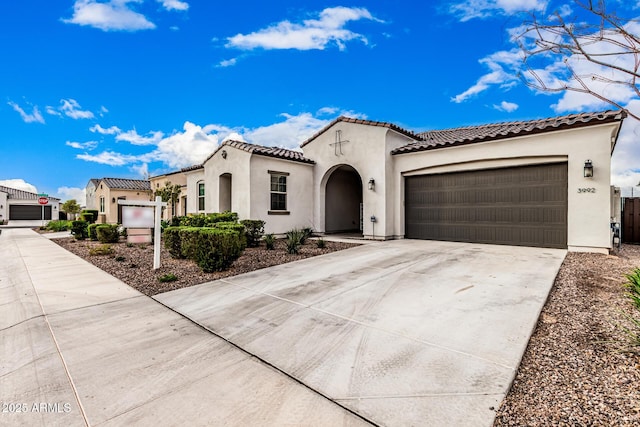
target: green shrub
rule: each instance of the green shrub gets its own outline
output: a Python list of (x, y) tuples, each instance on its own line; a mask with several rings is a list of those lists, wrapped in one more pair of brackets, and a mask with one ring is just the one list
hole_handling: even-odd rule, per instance
[(71, 222), (70, 221), (62, 220), (55, 220), (51, 221), (47, 224), (46, 229), (56, 232), (69, 230), (71, 226)]
[(203, 228), (197, 234), (196, 261), (200, 268), (205, 272), (221, 271), (227, 269), (241, 254), (243, 249), (241, 236), (237, 231), (213, 228)]
[(98, 210), (82, 210), (80, 213), (80, 219), (88, 222), (89, 223), (95, 223), (98, 217)]
[(165, 247), (173, 258), (184, 258), (182, 251), (180, 232), (183, 227), (175, 227), (168, 227), (163, 231), (164, 245)]
[(182, 257), (194, 260), (196, 259), (196, 254), (198, 242), (198, 236), (200, 232), (206, 228), (203, 227), (181, 227), (179, 233), (180, 242), (181, 250)]
[(268, 250), (273, 250), (275, 247), (275, 237), (274, 235), (270, 233), (271, 234), (266, 234), (264, 237), (264, 239), (267, 251)]
[(89, 254), (93, 256), (113, 255), (115, 251), (114, 250), (109, 244), (103, 244), (98, 246), (97, 246), (90, 249)]
[(320, 238), (318, 238), (317, 242), (316, 240), (317, 248), (322, 249), (324, 249), (326, 247), (326, 243), (324, 239)]
[(626, 295), (630, 298), (633, 304), (640, 310), (640, 268), (635, 268), (631, 274), (624, 274), (628, 282), (624, 284), (625, 287), (628, 291)]
[(101, 224), (96, 227), (96, 232), (98, 240), (102, 243), (117, 243), (119, 239), (120, 235), (118, 231), (118, 225), (114, 224)]
[(72, 222), (71, 231), (72, 235), (78, 240), (83, 240), (87, 238), (88, 236), (88, 232), (87, 228), (88, 224), (87, 222), (82, 220), (77, 220), (79, 221), (74, 221)]
[(304, 230), (295, 228), (285, 233), (287, 238), (286, 243), (288, 253), (293, 254), (299, 254), (299, 246), (303, 245), (306, 239), (306, 233)]
[(248, 247), (257, 247), (264, 233), (264, 229), (265, 221), (259, 220), (254, 220), (246, 219), (239, 222), (245, 227), (245, 234)]
[(168, 273), (158, 277), (158, 281), (164, 283), (168, 282), (172, 282), (178, 280), (178, 278), (175, 274), (171, 273)]
[(304, 245), (305, 244), (307, 239), (312, 236), (313, 232), (312, 228), (308, 227), (304, 227), (306, 228), (301, 229), (302, 235), (301, 240), (301, 244)]
[(186, 216), (174, 217), (171, 221), (171, 226), (198, 227), (212, 227), (214, 224), (222, 222), (238, 222), (238, 217), (237, 213), (229, 212), (222, 212), (224, 213), (200, 214), (191, 214)]
[(88, 228), (88, 237), (93, 241), (98, 241), (97, 232), (96, 228), (101, 224), (97, 224), (93, 223), (94, 224), (89, 224), (87, 228)]

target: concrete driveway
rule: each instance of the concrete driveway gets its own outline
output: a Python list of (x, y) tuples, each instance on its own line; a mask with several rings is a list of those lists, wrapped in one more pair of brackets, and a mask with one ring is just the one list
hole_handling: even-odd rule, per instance
[(401, 240), (365, 245), (340, 252), (270, 268), (156, 296), (156, 300), (189, 318), (322, 395), (374, 423), (384, 425), (491, 425), (497, 408), (507, 391), (566, 252), (562, 250), (426, 241)]

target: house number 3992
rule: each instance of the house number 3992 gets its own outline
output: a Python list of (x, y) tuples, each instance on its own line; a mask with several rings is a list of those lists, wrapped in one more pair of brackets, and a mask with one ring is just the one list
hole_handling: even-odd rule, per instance
[(594, 188), (578, 188), (578, 193), (595, 193), (596, 191), (596, 189)]

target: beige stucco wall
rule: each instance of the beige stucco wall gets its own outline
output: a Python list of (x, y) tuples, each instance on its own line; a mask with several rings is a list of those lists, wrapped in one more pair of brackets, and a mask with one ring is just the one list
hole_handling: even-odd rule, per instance
[[(186, 181), (186, 187), (185, 194), (180, 196), (186, 196), (186, 208), (187, 214), (193, 214), (198, 213), (198, 183), (204, 181), (204, 169), (197, 169), (185, 173)], [(207, 189), (205, 185), (205, 196)], [(206, 206), (206, 199), (205, 201), (205, 208)]]
[[(411, 141), (409, 138), (383, 127), (342, 122), (338, 122), (318, 137), (303, 147), (304, 155), (316, 162), (313, 179), (314, 184), (314, 229), (325, 232), (325, 211), (326, 183), (332, 172), (341, 165), (349, 165), (357, 171), (363, 183), (363, 233), (365, 238), (393, 238), (396, 234), (393, 225), (396, 212), (393, 208), (393, 200), (384, 197), (386, 192), (393, 189), (394, 180), (393, 176), (394, 170), (390, 151)], [(341, 139), (346, 142), (342, 144), (342, 154), (334, 146), (337, 130), (341, 130)], [(369, 190), (367, 184), (371, 178), (375, 180), (375, 190)], [(370, 220), (373, 215), (378, 221), (374, 224)]]
[(103, 195), (105, 198), (104, 212), (99, 212), (98, 222), (114, 223), (117, 223), (118, 215), (118, 205), (117, 201), (119, 197), (123, 197), (127, 200), (143, 200), (147, 201), (152, 200), (151, 191), (111, 189), (101, 182), (97, 187), (95, 193), (96, 207), (99, 211), (100, 205), (100, 199)]
[[(187, 194), (187, 176), (181, 172), (174, 173), (152, 177), (149, 180), (153, 192), (164, 187), (168, 183), (181, 186), (181, 194), (175, 206), (175, 216), (183, 215), (184, 209), (184, 204), (187, 200), (186, 196)], [(171, 203), (168, 203), (167, 207), (163, 211), (162, 219), (168, 220), (173, 216)]]
[(1, 192), (0, 193), (0, 222), (5, 221), (3, 220), (8, 220), (8, 212), (7, 193)]
[[(610, 246), (610, 173), (611, 141), (617, 130), (618, 124), (605, 124), (582, 128), (456, 147), (453, 147), (395, 156), (395, 165), (394, 203), (396, 212), (394, 224), (395, 233), (404, 235), (404, 176), (522, 165), (561, 162), (568, 162), (568, 242), (569, 250), (606, 252)], [(583, 178), (584, 161), (591, 158), (594, 166), (594, 178)], [(595, 189), (595, 192), (579, 192), (581, 189)]]
[[(251, 189), (250, 212), (248, 219), (257, 219), (265, 221), (265, 233), (281, 234), (293, 228), (299, 228), (310, 227), (315, 229), (313, 218), (313, 196), (314, 180), (313, 173), (314, 165), (256, 155), (252, 155), (250, 162), (250, 181)], [(270, 176), (269, 171), (283, 172), (288, 173), (287, 180), (287, 215), (269, 213), (270, 207)], [(240, 219), (246, 218), (240, 215)], [(234, 192), (239, 190), (233, 188)]]
[[(205, 210), (207, 213), (220, 212), (220, 175), (227, 174), (231, 174), (231, 211), (236, 212), (241, 220), (250, 218), (250, 162), (251, 154), (242, 150), (230, 146), (226, 146), (206, 161), (204, 171), (205, 193)], [(227, 156), (226, 159), (221, 156), (224, 150)], [(197, 193), (197, 184), (194, 191)]]

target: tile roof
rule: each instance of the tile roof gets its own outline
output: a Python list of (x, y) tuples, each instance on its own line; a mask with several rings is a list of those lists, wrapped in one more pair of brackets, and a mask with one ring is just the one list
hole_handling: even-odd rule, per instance
[(188, 172), (196, 170), (202, 169), (205, 167), (201, 164), (197, 164), (199, 165), (194, 165), (182, 168), (180, 171), (181, 172)]
[(150, 182), (146, 180), (128, 179), (116, 178), (102, 178), (100, 182), (104, 182), (110, 189), (133, 190), (146, 191), (151, 191)]
[(398, 154), (442, 148), (478, 142), (489, 141), (573, 128), (620, 121), (626, 117), (626, 113), (620, 110), (611, 110), (602, 112), (574, 114), (557, 117), (526, 121), (509, 122), (431, 131), (417, 134), (421, 140), (398, 148), (392, 151), (392, 154)]
[(391, 123), (367, 120), (352, 118), (344, 116), (340, 116), (334, 120), (310, 138), (303, 142), (300, 146), (301, 148), (308, 144), (319, 136), (332, 126), (339, 122), (352, 123), (365, 125), (372, 126), (384, 127), (395, 131), (408, 137), (416, 140), (421, 139), (414, 132), (407, 130), (396, 125)]
[(310, 164), (316, 163), (312, 159), (305, 158), (302, 152), (276, 147), (268, 147), (250, 143), (232, 140), (226, 140), (206, 159), (205, 162), (215, 155), (220, 150), (227, 146), (233, 147), (244, 151), (253, 154), (276, 158), (293, 161)]
[[(29, 200), (37, 200), (39, 196), (35, 193), (3, 186), (0, 186), (0, 192), (8, 193), (8, 198), (14, 199)], [(53, 197), (48, 198), (52, 200), (59, 201), (60, 199)]]

